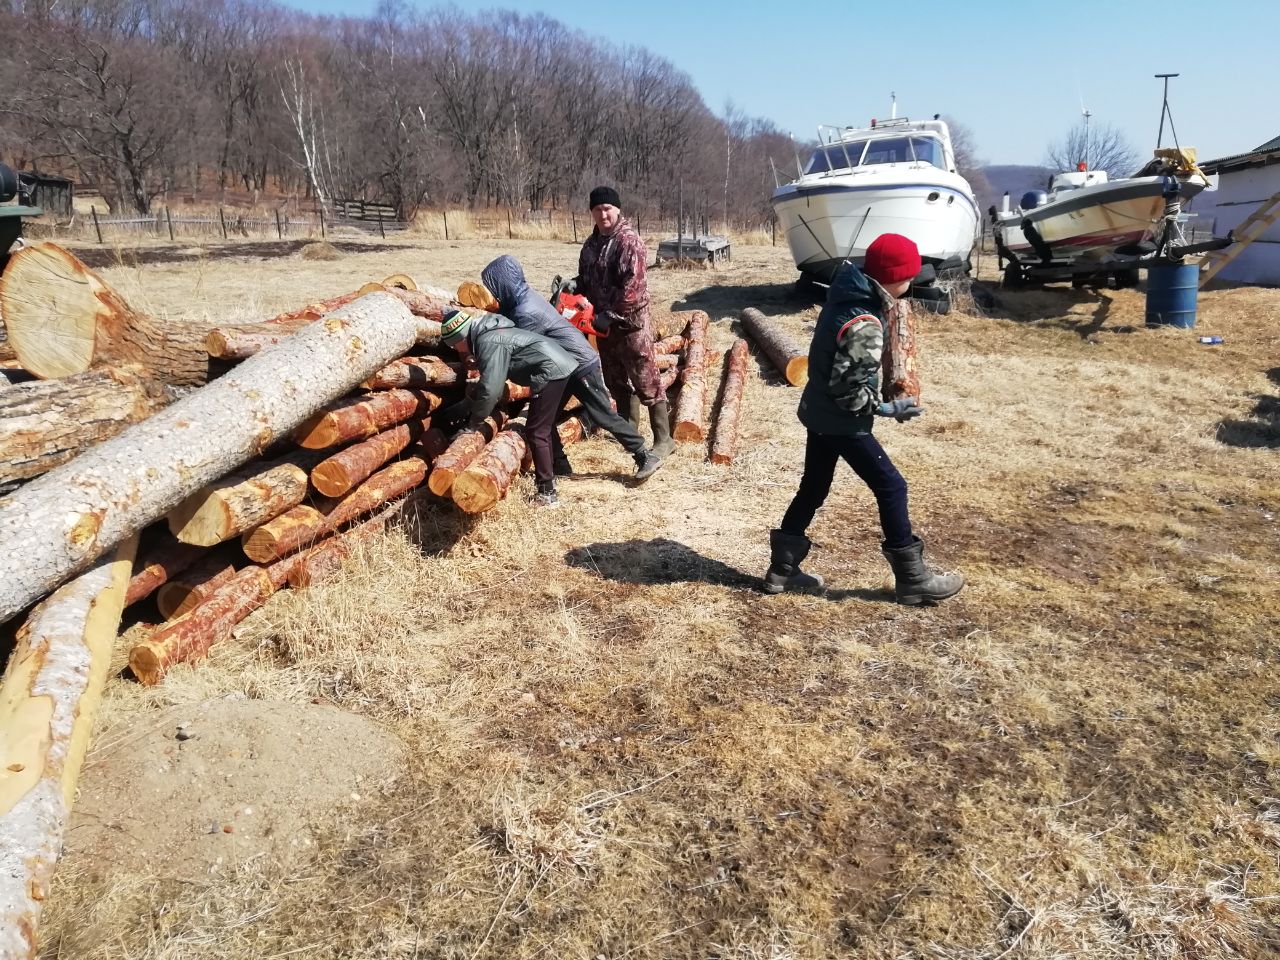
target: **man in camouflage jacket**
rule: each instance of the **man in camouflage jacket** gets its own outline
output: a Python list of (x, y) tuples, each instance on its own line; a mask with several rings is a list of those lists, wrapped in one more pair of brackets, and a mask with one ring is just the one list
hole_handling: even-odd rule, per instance
[(821, 588), (822, 578), (803, 573), (799, 567), (812, 545), (805, 533), (830, 491), (837, 462), (843, 458), (876, 496), (884, 539), (881, 547), (893, 570), (898, 601), (907, 604), (933, 603), (958, 593), (965, 581), (957, 574), (935, 574), (923, 564), (923, 541), (913, 533), (908, 510), (907, 483), (872, 434), (875, 416), (891, 417), (903, 423), (924, 413), (914, 396), (887, 402), (881, 400), (880, 379), (886, 322), (893, 313), (896, 298), (904, 295), (922, 266), (915, 244), (905, 237), (886, 233), (869, 246), (863, 270), (848, 261), (836, 272), (815, 329), (809, 355), (809, 377), (799, 404), (798, 417), (807, 430), (804, 471), (799, 488), (778, 529), (771, 532), (771, 564), (764, 581), (765, 592)]
[(625, 411), (633, 423), (638, 423), (640, 406), (648, 407), (654, 440), (652, 452), (660, 458), (668, 457), (675, 448), (670, 433), (670, 411), (661, 387), (653, 349), (654, 337), (649, 315), (649, 298), (645, 273), (647, 253), (644, 243), (626, 218), (621, 215), (619, 194), (612, 187), (597, 187), (588, 198), (595, 227), (580, 252), (577, 292), (585, 295), (595, 308), (595, 325), (602, 335), (597, 338), (605, 382), (621, 413)]

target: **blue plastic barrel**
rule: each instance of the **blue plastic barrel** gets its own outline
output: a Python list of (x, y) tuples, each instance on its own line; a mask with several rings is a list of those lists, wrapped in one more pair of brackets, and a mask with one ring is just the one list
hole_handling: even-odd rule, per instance
[(1197, 263), (1176, 265), (1152, 265), (1147, 271), (1146, 324), (1150, 326), (1165, 325), (1189, 329), (1195, 326), (1200, 269)]

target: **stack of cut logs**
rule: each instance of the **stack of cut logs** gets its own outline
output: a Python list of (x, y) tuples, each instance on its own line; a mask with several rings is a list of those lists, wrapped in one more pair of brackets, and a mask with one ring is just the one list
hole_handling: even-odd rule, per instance
[[(387, 526), (405, 495), (422, 485), (471, 514), (494, 508), (529, 461), (520, 409), (529, 392), (514, 383), (482, 431), (457, 435), (431, 417), (467, 390), (468, 368), (441, 353), (439, 325), (454, 296), (399, 276), (254, 324), (229, 326), (165, 320), (138, 312), (67, 250), (42, 242), (16, 251), (0, 280), (0, 309), (7, 335), (0, 348), (0, 625), (27, 611), (0, 687), (0, 854), (23, 868), (0, 870), (0, 932), (0, 956), (33, 956), (34, 932), (124, 608), (151, 599), (155, 608), (139, 607), (139, 620), (160, 620), (130, 651), (129, 664), (141, 683), (157, 684), (173, 665), (202, 657), (277, 590), (306, 587), (332, 575), (357, 545)], [(719, 360), (707, 350), (708, 316), (695, 311), (661, 318), (656, 349), (664, 390), (679, 386), (673, 434), (682, 441), (702, 442), (707, 373)], [(734, 456), (747, 358), (746, 342), (738, 339), (730, 351), (711, 459), (724, 464)], [(571, 406), (557, 430), (566, 446), (586, 436), (591, 427)]]

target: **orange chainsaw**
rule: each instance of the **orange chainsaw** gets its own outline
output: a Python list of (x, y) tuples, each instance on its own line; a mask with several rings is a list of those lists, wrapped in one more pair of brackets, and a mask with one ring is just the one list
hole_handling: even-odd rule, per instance
[(558, 275), (554, 277), (550, 301), (553, 307), (568, 321), (588, 337), (606, 337), (609, 333), (596, 329), (594, 324), (595, 316), (595, 308), (586, 297), (576, 292), (576, 277), (566, 280)]

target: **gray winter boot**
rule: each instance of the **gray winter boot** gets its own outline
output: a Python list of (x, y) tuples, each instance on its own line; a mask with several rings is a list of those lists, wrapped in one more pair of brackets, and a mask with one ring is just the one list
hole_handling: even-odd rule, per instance
[(957, 573), (940, 574), (929, 569), (923, 561), (924, 543), (918, 536), (910, 546), (896, 548), (882, 547), (882, 552), (890, 564), (895, 578), (895, 590), (897, 602), (906, 605), (933, 604), (958, 594), (965, 585), (964, 577)]
[(798, 591), (822, 589), (824, 582), (821, 577), (803, 573), (800, 569), (800, 564), (809, 553), (811, 542), (807, 537), (791, 535), (777, 529), (770, 531), (771, 563), (763, 581), (764, 593), (777, 594), (787, 590)]
[(653, 438), (652, 452), (660, 458), (664, 459), (670, 456), (675, 450), (676, 445), (671, 435), (671, 414), (668, 402), (664, 399), (649, 408), (649, 415)]

